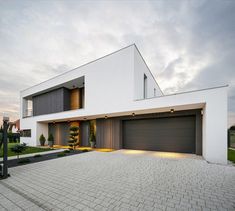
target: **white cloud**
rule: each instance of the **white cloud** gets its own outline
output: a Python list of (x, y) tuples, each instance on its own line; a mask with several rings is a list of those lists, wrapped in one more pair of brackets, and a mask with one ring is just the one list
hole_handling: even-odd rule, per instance
[[(181, 91), (192, 88), (201, 88), (220, 83), (231, 83), (235, 76), (232, 72), (234, 65), (229, 55), (234, 55), (235, 48), (233, 40), (234, 34), (233, 24), (234, 16), (233, 9), (235, 4), (218, 2), (212, 3), (205, 1), (88, 1), (40, 1), (0, 1), (0, 97), (1, 106), (0, 113), (8, 109), (13, 118), (17, 118), (19, 101), (19, 90), (35, 84), (63, 72), (95, 59), (132, 43), (136, 43), (159, 83), (165, 92)], [(231, 112), (235, 110), (230, 104)], [(217, 80), (212, 80), (214, 74)], [(223, 67), (223, 72), (219, 71)]]

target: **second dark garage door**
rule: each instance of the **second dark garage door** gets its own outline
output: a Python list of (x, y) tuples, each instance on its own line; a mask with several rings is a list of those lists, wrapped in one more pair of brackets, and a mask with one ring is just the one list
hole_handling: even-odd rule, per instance
[(195, 116), (184, 116), (182, 117), (174, 117), (147, 119), (131, 120), (127, 120), (123, 121), (123, 149), (150, 150), (174, 152), (191, 153), (195, 153)]

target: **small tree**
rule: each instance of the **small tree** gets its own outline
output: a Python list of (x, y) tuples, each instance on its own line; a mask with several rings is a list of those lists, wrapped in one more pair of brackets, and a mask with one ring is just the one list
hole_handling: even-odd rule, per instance
[(42, 133), (39, 139), (41, 147), (42, 146), (44, 146), (46, 140), (43, 134)]
[(51, 147), (53, 147), (54, 142), (54, 138), (52, 134), (50, 132), (48, 139), (48, 145)]
[(21, 144), (17, 144), (11, 148), (11, 151), (15, 153), (16, 155), (17, 153), (17, 159), (19, 159), (19, 155), (24, 151), (27, 149), (25, 148), (27, 148), (25, 143)]
[(76, 146), (79, 145), (79, 141), (78, 137), (79, 133), (79, 127), (77, 126), (71, 126), (70, 129), (70, 140), (68, 142), (69, 146), (73, 149), (75, 149)]

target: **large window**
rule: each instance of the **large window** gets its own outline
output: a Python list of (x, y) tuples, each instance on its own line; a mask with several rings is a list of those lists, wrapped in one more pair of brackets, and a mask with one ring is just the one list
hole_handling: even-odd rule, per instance
[(24, 129), (26, 130), (21, 130), (20, 132), (20, 136), (23, 137), (31, 137), (31, 129)]
[(147, 77), (144, 73), (144, 91), (143, 89), (144, 93), (143, 92), (144, 95), (144, 99), (147, 98)]
[(23, 98), (23, 117), (28, 117), (32, 116), (32, 112), (33, 104), (32, 99), (29, 99)]

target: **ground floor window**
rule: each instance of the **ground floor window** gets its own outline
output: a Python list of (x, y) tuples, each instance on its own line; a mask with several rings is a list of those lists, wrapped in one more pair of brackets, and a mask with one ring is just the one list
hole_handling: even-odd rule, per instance
[(20, 136), (23, 137), (31, 137), (31, 129), (24, 129), (26, 130), (21, 130), (20, 132)]

